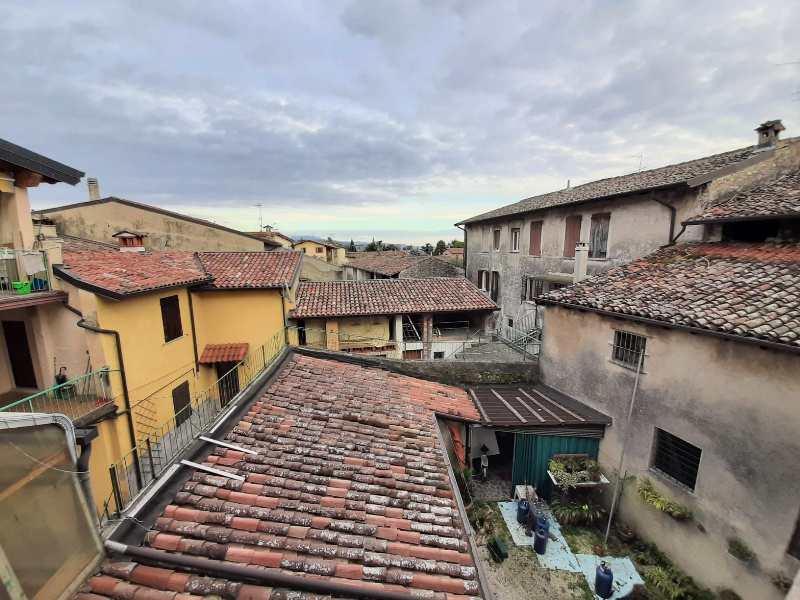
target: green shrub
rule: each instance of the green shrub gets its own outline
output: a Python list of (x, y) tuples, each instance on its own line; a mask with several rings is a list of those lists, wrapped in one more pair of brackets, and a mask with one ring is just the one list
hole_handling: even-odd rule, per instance
[(595, 504), (555, 500), (550, 504), (550, 509), (554, 517), (560, 524), (565, 526), (582, 524), (585, 525), (591, 525), (601, 521), (605, 515), (605, 511), (600, 505)]
[(655, 508), (672, 516), (680, 519), (693, 517), (693, 512), (692, 510), (669, 499), (656, 490), (651, 481), (647, 478), (641, 478), (637, 492), (640, 497), (647, 503)]
[(685, 597), (687, 589), (682, 586), (672, 569), (668, 569), (658, 566), (648, 566), (643, 568), (643, 578), (647, 584), (655, 588), (669, 600), (678, 600)]
[(746, 545), (740, 540), (736, 538), (732, 538), (728, 540), (728, 552), (739, 560), (748, 561), (752, 559), (756, 554)]

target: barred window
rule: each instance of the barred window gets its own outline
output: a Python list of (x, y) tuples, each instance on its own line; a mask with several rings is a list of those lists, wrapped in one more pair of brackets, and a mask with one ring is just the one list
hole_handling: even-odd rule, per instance
[(696, 483), (702, 450), (672, 434), (660, 429), (656, 429), (656, 444), (653, 468), (657, 471), (694, 490)]
[(642, 357), (642, 369), (644, 369), (644, 363), (646, 343), (646, 337), (625, 331), (616, 330), (613, 344), (612, 357), (613, 361), (623, 366), (634, 369), (638, 368), (640, 359), (640, 355), (644, 353), (644, 357)]

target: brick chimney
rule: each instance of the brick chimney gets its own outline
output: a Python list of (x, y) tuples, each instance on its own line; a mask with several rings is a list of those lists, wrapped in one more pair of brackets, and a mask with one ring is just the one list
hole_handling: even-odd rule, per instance
[(87, 182), (89, 193), (89, 197), (90, 201), (100, 200), (100, 195), (98, 179), (94, 178), (88, 178)]
[(574, 260), (574, 266), (573, 283), (577, 283), (587, 278), (587, 270), (589, 247), (587, 242), (577, 242), (576, 244)]
[(775, 143), (779, 141), (779, 133), (786, 129), (782, 124), (781, 120), (771, 120), (762, 124), (754, 130), (758, 133), (758, 147), (769, 147), (775, 145)]

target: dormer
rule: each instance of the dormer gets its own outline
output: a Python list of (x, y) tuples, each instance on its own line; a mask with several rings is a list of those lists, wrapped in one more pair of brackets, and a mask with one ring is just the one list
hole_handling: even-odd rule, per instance
[(135, 251), (142, 252), (146, 250), (144, 239), (147, 235), (143, 233), (131, 230), (122, 230), (112, 235), (112, 237), (117, 239), (120, 251)]
[(754, 130), (758, 133), (758, 147), (767, 147), (774, 146), (779, 140), (779, 136), (780, 132), (785, 130), (785, 128), (782, 124), (781, 120), (771, 120), (762, 124)]

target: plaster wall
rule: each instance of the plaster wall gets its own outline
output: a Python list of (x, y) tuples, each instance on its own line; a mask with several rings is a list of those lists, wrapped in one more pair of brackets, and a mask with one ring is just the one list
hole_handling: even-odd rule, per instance
[[(636, 373), (609, 361), (615, 328), (648, 336), (644, 372), (639, 383), (624, 471), (638, 477), (648, 477), (664, 495), (694, 510), (695, 522), (678, 522), (650, 508), (639, 499), (633, 484), (624, 491), (620, 518), (633, 525), (641, 535), (653, 540), (689, 574), (713, 588), (732, 587), (744, 598), (775, 599), (781, 597), (768, 578), (771, 572), (782, 572), (792, 578), (800, 565), (800, 561), (785, 553), (800, 509), (800, 481), (797, 477), (797, 458), (800, 454), (800, 367), (800, 357), (795, 354), (762, 349), (754, 345), (557, 307), (547, 306), (540, 364), (545, 382), (614, 418), (600, 446), (600, 461), (609, 469), (616, 469), (621, 449), (621, 440)], [(692, 491), (651, 470), (656, 427), (665, 430), (702, 449), (696, 488)], [(727, 538), (742, 538), (758, 555), (747, 568), (727, 554)]]
[(145, 244), (149, 250), (159, 250), (159, 236), (167, 236), (169, 250), (206, 251), (264, 251), (263, 241), (248, 236), (156, 212), (115, 202), (104, 202), (49, 212), (45, 213), (55, 221), (59, 233), (108, 243), (117, 244), (117, 239), (110, 236), (123, 229), (132, 229), (146, 233)]
[(343, 279), (343, 274), (344, 268), (340, 266), (328, 263), (323, 260), (313, 258), (312, 255), (304, 254), (301, 259), (298, 276), (301, 281), (333, 281)]
[(403, 279), (418, 278), (445, 277), (460, 277), (464, 275), (463, 269), (451, 263), (435, 258), (419, 262), (400, 272), (399, 278)]
[[(35, 240), (32, 222), (27, 188), (15, 186), (9, 182), (1, 181), (4, 185), (0, 192), (0, 245), (14, 249), (32, 249)], [(12, 178), (9, 174), (0, 173), (0, 177)]]

